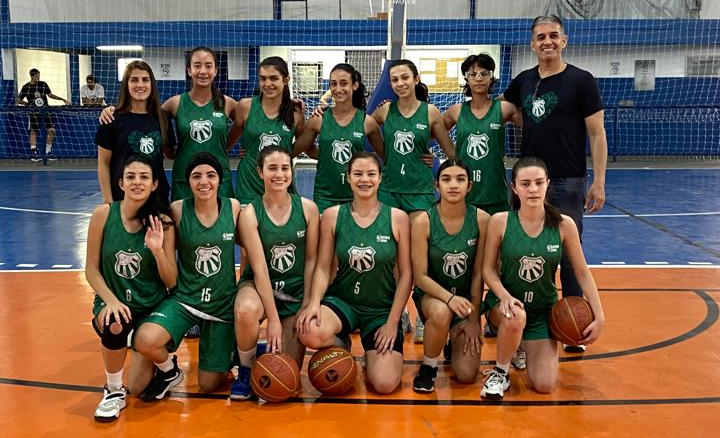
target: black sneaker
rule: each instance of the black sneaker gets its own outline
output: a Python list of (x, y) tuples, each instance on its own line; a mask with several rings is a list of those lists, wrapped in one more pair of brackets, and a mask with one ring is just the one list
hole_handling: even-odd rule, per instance
[(188, 329), (185, 334), (184, 337), (191, 339), (198, 338), (200, 335), (200, 328), (198, 324), (195, 324)]
[(46, 159), (49, 161), (57, 161), (57, 157), (55, 155), (52, 151), (47, 152), (46, 155)]
[(144, 402), (149, 402), (161, 400), (166, 394), (168, 392), (182, 381), (184, 377), (182, 372), (177, 365), (177, 357), (173, 355), (173, 367), (170, 371), (164, 372), (156, 368), (156, 372), (155, 375), (148, 386), (143, 392), (140, 397)]
[(40, 161), (42, 160), (37, 149), (38, 148), (31, 148), (31, 158), (30, 156), (31, 161), (35, 162)]
[(563, 344), (563, 348), (565, 352), (570, 353), (584, 353), (586, 350), (586, 346), (581, 344), (577, 345), (573, 345)]
[(437, 373), (437, 367), (433, 367), (429, 365), (425, 364), (421, 364), (418, 374), (415, 377), (413, 381), (413, 391), (421, 393), (429, 393), (434, 392), (435, 386), (434, 385)]
[(450, 340), (449, 339), (443, 348), (443, 352), (444, 356), (447, 361), (451, 361), (452, 357), (452, 350), (453, 352), (452, 344)]

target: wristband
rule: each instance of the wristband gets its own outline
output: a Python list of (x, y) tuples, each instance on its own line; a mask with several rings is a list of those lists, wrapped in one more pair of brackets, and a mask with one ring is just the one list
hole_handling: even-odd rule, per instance
[(449, 302), (455, 297), (455, 294), (452, 294), (450, 298), (447, 300), (445, 304), (448, 306), (449, 306)]

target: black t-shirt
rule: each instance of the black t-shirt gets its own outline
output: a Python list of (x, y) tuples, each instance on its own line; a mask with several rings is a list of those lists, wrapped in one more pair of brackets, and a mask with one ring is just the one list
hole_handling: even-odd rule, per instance
[(586, 134), (585, 118), (604, 108), (595, 78), (589, 72), (568, 64), (563, 72), (541, 79), (537, 67), (522, 72), (514, 79), (503, 95), (505, 99), (522, 109), (523, 121), (521, 156), (535, 156), (542, 159), (548, 167), (549, 177), (581, 177), (586, 175)]
[(149, 159), (153, 165), (153, 171), (158, 177), (159, 184), (157, 189), (160, 197), (165, 203), (169, 202), (169, 186), (163, 165), (163, 141), (159, 122), (148, 114), (122, 113), (115, 113), (113, 122), (106, 125), (100, 125), (96, 134), (95, 142), (99, 146), (112, 151), (110, 166), (111, 189), (114, 202), (123, 199), (124, 194), (117, 183), (122, 178), (123, 164), (126, 158), (132, 155), (140, 155)]
[(22, 87), (20, 92), (19, 99), (27, 98), (27, 100), (31, 107), (46, 107), (48, 103), (47, 95), (51, 93), (51, 91), (47, 83), (42, 81), (39, 81), (35, 84), (28, 82)]

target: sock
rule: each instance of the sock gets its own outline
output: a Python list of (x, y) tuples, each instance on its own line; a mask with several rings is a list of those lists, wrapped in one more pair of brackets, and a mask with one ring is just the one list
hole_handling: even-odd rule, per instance
[(123, 372), (122, 368), (119, 372), (115, 373), (109, 373), (107, 370), (105, 371), (106, 377), (107, 386), (110, 391), (117, 390), (123, 386)]
[(251, 368), (254, 364), (256, 357), (256, 348), (246, 351), (242, 351), (238, 348), (239, 359), (241, 366), (249, 367)]
[(35, 150), (35, 151), (37, 150), (37, 146), (35, 145), (30, 145), (31, 150)]
[(174, 365), (172, 359), (170, 355), (169, 354), (165, 362), (159, 363), (155, 363), (155, 364), (159, 369), (159, 370), (163, 372), (167, 372), (171, 371), (174, 367)]
[(496, 368), (503, 371), (507, 376), (508, 372), (509, 374), (510, 362), (504, 364), (498, 363), (496, 363)]
[(423, 356), (423, 364), (428, 365), (434, 368), (437, 368), (438, 363), (439, 359), (439, 356), (432, 358), (425, 356)]
[(46, 144), (46, 150), (45, 148), (46, 154), (49, 154), (52, 150), (52, 144)]

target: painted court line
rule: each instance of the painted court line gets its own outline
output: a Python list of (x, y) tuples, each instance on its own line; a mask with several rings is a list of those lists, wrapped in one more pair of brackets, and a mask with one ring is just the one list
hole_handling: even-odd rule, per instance
[(619, 261), (602, 261), (601, 264), (606, 265), (625, 265), (625, 262)]
[(52, 265), (51, 268), (58, 269), (66, 269), (71, 268), (74, 266), (70, 264), (54, 264), (56, 265)]
[(650, 265), (669, 265), (669, 263), (664, 261), (646, 261), (645, 264)]
[(34, 268), (38, 266), (38, 264), (29, 264), (25, 263), (27, 264), (17, 264), (16, 267), (21, 268)]

